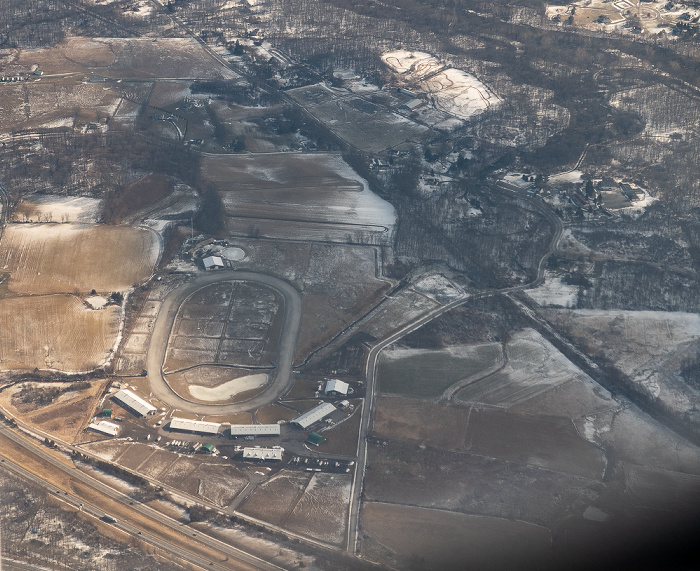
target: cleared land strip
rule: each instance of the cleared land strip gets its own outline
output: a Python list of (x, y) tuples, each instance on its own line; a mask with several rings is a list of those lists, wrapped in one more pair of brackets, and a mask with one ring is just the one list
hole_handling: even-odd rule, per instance
[(0, 426), (0, 455), (13, 463), (20, 465), (33, 476), (32, 480), (42, 485), (49, 485), (74, 496), (101, 513), (107, 513), (136, 531), (145, 540), (152, 537), (156, 546), (175, 553), (198, 565), (217, 562), (207, 568), (242, 570), (264, 569), (277, 570), (278, 567), (202, 534), (197, 534), (197, 540), (190, 537), (191, 531), (180, 524), (146, 506), (136, 503), (132, 506), (129, 497), (112, 489), (75, 468), (64, 459), (34, 445), (4, 426)]

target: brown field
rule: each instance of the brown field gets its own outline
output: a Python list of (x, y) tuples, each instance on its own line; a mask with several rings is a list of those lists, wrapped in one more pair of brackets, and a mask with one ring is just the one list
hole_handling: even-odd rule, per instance
[(366, 183), (336, 154), (276, 154), (272, 155), (225, 155), (203, 157), (202, 175), (217, 187), (222, 197), (227, 216), (245, 219), (265, 219), (304, 222), (386, 227), (388, 232), (395, 222), (393, 208), (366, 188)]
[(68, 372), (88, 371), (96, 368), (108, 357), (117, 337), (121, 309), (113, 305), (97, 311), (87, 309), (78, 297), (65, 295), (0, 299), (0, 369), (56, 369)]
[(306, 472), (300, 472), (283, 469), (269, 480), (260, 485), (242, 505), (239, 510), (242, 513), (262, 520), (275, 525), (283, 525), (286, 518), (296, 504), (306, 488), (311, 478), (311, 474)]
[(530, 523), (490, 517), (469, 515), (409, 506), (369, 502), (364, 504), (361, 513), (361, 529), (368, 537), (363, 540), (363, 550), (369, 558), (381, 551), (374, 546), (375, 542), (391, 553), (390, 560), (381, 563), (392, 563), (400, 568), (409, 568), (411, 561), (422, 560), (426, 569), (521, 569), (533, 564), (542, 565), (551, 551), (551, 537), (548, 529)]
[(419, 506), (528, 521), (543, 525), (550, 525), (581, 510), (582, 502), (589, 502), (599, 495), (590, 489), (598, 480), (592, 480), (527, 464), (519, 464), (506, 460), (483, 455), (449, 451), (394, 441), (370, 443), (368, 450), (368, 468), (365, 479), (364, 496), (366, 500)]
[(373, 433), (379, 438), (395, 439), (413, 441), (423, 445), (456, 450), (464, 449), (465, 440), (471, 409), (464, 407), (436, 404), (423, 401), (397, 397), (378, 397), (373, 427)]
[(87, 226), (71, 224), (11, 224), (6, 229), (0, 245), (0, 267), (5, 267), (11, 274), (8, 287), (12, 292), (34, 294), (88, 292), (94, 289), (101, 293), (127, 289), (148, 279), (158, 258), (160, 245), (156, 234), (145, 229), (113, 226)]
[(248, 483), (248, 478), (239, 470), (232, 466), (226, 466), (219, 464), (203, 464), (198, 467), (197, 473), (199, 480), (199, 484), (198, 495), (199, 495), (221, 507), (226, 507), (245, 487)]
[(291, 530), (326, 542), (338, 545), (344, 541), (347, 520), (346, 516), (349, 502), (352, 480), (351, 475), (339, 474), (315, 473), (303, 494), (285, 522), (285, 526)]
[[(75, 443), (79, 441), (84, 430), (93, 415), (100, 396), (108, 381), (92, 381), (89, 389), (65, 393), (49, 405), (38, 408), (33, 404), (28, 412), (21, 413), (12, 404), (12, 397), (14, 390), (3, 391), (0, 395), (0, 404), (14, 416), (21, 419), (25, 422), (69, 443)], [(53, 382), (45, 386), (54, 386)]]
[(76, 72), (86, 74), (96, 74), (104, 77), (144, 79), (153, 78), (165, 78), (232, 79), (238, 77), (235, 73), (224, 67), (215, 60), (193, 39), (181, 38), (159, 38), (156, 42), (151, 38), (85, 38), (75, 37), (64, 40), (57, 48), (23, 51), (18, 54), (17, 63), (23, 66), (37, 64), (46, 74)]
[(576, 378), (551, 388), (544, 392), (508, 409), (509, 411), (521, 414), (536, 414), (552, 416), (561, 416), (573, 419), (589, 414), (594, 414), (615, 408), (619, 405), (612, 399), (607, 391), (589, 379)]
[(606, 462), (604, 452), (580, 436), (571, 422), (560, 418), (534, 417), (517, 415), (500, 411), (473, 410), (470, 416), (467, 434), (467, 447), (470, 452), (517, 462), (531, 464), (547, 469), (593, 479), (602, 477)]

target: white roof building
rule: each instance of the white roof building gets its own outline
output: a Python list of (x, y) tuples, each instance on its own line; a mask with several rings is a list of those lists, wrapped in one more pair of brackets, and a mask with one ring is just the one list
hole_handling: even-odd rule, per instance
[(284, 450), (282, 447), (276, 446), (271, 448), (251, 447), (243, 448), (242, 458), (247, 460), (270, 461), (281, 461)]
[(291, 421), (303, 429), (307, 428), (316, 422), (321, 420), (336, 410), (333, 404), (329, 403), (322, 403), (314, 408)]
[(182, 419), (173, 417), (170, 422), (169, 429), (214, 435), (218, 433), (222, 424), (209, 422), (186, 419)]
[(224, 264), (222, 258), (218, 256), (209, 256), (202, 259), (205, 270), (208, 270), (220, 268), (224, 268)]
[(109, 436), (117, 436), (120, 430), (120, 426), (116, 424), (103, 420), (102, 421), (90, 423), (88, 428)]
[(334, 394), (344, 396), (348, 394), (349, 384), (340, 380), (334, 379), (328, 379), (325, 383), (324, 392), (327, 394)]
[(232, 424), (230, 433), (231, 437), (242, 436), (279, 436), (281, 433), (279, 424), (264, 424), (248, 425)]
[(138, 396), (128, 389), (123, 389), (114, 394), (112, 398), (116, 400), (133, 411), (143, 416), (154, 414), (158, 409), (144, 399)]

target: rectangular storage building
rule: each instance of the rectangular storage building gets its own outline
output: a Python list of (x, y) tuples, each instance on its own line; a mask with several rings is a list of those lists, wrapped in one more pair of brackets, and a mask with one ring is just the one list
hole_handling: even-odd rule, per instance
[(230, 433), (231, 437), (244, 436), (279, 436), (281, 432), (280, 431), (280, 424), (266, 424), (246, 425), (232, 424)]
[(242, 458), (246, 460), (267, 461), (281, 461), (284, 450), (282, 447), (276, 446), (271, 448), (251, 447), (243, 448)]
[(209, 422), (186, 419), (182, 419), (173, 417), (170, 422), (169, 428), (172, 430), (176, 430), (202, 434), (214, 435), (218, 433), (222, 424)]
[(100, 433), (105, 434), (109, 436), (117, 436), (120, 430), (120, 426), (116, 424), (107, 421), (101, 420), (103, 421), (95, 422), (89, 424), (88, 428)]
[(308, 427), (321, 420), (336, 410), (333, 404), (329, 403), (322, 403), (314, 408), (291, 421), (306, 430)]
[(156, 413), (157, 409), (147, 401), (133, 393), (131, 390), (123, 389), (114, 394), (112, 398), (116, 400), (121, 404), (140, 415), (143, 416)]

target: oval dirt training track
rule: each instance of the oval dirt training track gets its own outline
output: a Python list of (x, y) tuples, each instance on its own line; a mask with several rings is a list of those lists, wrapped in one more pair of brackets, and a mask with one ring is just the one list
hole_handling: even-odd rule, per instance
[[(199, 414), (228, 414), (242, 412), (258, 408), (274, 401), (281, 396), (290, 385), (292, 364), (301, 318), (301, 298), (298, 291), (289, 283), (278, 278), (257, 272), (228, 270), (203, 275), (177, 288), (166, 297), (156, 318), (147, 356), (148, 383), (154, 396), (166, 404), (181, 410)], [(165, 380), (162, 373), (162, 369), (169, 338), (178, 311), (183, 302), (196, 291), (207, 286), (224, 281), (244, 281), (260, 283), (278, 291), (284, 299), (283, 318), (278, 353), (277, 366), (272, 383), (266, 390), (253, 398), (241, 403), (223, 404), (205, 404), (192, 402), (175, 393)]]

